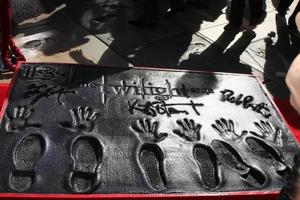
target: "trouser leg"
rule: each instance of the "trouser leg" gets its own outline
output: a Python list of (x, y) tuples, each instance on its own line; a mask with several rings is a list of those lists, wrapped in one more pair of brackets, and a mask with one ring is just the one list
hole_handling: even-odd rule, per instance
[(11, 33), (11, 27), (12, 17), (11, 6), (9, 0), (2, 0), (0, 4), (0, 14), (1, 12), (0, 19), (0, 28), (2, 32), (1, 45), (1, 54), (3, 62), (6, 68), (7, 68), (12, 71), (13, 71), (15, 67), (10, 61), (9, 53), (10, 49)]
[(287, 10), (290, 6), (292, 4), (293, 0), (280, 0), (280, 1), (277, 7), (278, 12), (282, 14), (285, 14)]
[(1, 48), (2, 56), (5, 56), (9, 54), (9, 44), (11, 36), (11, 9), (10, 5), (9, 0), (1, 0), (0, 11), (1, 14), (0, 19), (0, 24), (2, 33), (1, 44)]
[(241, 25), (242, 23), (243, 16), (245, 5), (245, 1), (243, 0), (232, 0), (231, 3), (231, 11), (229, 17), (230, 24), (231, 23), (235, 25)]
[(297, 30), (296, 24), (295, 21), (296, 16), (298, 13), (299, 11), (300, 13), (300, 0), (299, 0), (297, 5), (292, 15), (290, 16), (289, 21), (289, 27), (295, 30)]
[(265, 11), (263, 9), (263, 0), (249, 0), (249, 4), (251, 16), (250, 25), (257, 25), (257, 24), (261, 18), (262, 18), (264, 14), (265, 16)]

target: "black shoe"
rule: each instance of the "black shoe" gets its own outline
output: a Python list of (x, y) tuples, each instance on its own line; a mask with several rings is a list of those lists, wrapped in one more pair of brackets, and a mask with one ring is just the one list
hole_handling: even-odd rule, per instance
[(133, 26), (140, 27), (152, 27), (156, 26), (157, 22), (155, 21), (145, 21), (141, 19), (137, 19), (139, 20), (132, 20), (128, 21), (129, 24)]
[(184, 8), (182, 7), (178, 7), (180, 8), (169, 8), (166, 12), (166, 16), (172, 16), (178, 13), (179, 12), (184, 12)]

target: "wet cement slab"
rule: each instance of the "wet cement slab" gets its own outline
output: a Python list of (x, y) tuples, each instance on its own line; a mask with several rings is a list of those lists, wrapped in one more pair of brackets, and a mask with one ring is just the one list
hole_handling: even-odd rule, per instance
[(1, 124), (0, 157), (0, 173), (2, 178), (0, 182), (0, 192), (11, 193), (94, 193), (103, 194), (110, 193), (151, 194), (204, 194), (228, 192), (253, 191), (263, 192), (280, 190), (293, 162), (293, 155), (298, 149), (297, 143), (278, 113), (264, 90), (255, 77), (248, 75), (134, 68), (112, 68), (81, 65), (24, 63), (18, 71), (8, 102), (4, 110)]

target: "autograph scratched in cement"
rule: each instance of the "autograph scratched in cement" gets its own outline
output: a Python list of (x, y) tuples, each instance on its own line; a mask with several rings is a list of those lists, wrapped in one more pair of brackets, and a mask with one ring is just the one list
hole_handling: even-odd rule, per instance
[(197, 115), (201, 115), (200, 114), (197, 108), (205, 106), (201, 103), (194, 103), (191, 99), (189, 103), (167, 103), (164, 101), (144, 101), (135, 99), (135, 100), (128, 101), (128, 110), (130, 114), (134, 114), (134, 111), (138, 111), (144, 114), (152, 117), (156, 117), (158, 115), (166, 115), (170, 117), (175, 114), (187, 114), (185, 115), (191, 114), (186, 110), (188, 109), (182, 109), (182, 107), (191, 108)]
[(31, 101), (30, 105), (33, 105), (40, 101), (41, 99), (50, 97), (56, 95), (57, 95), (57, 102), (61, 105), (63, 105), (63, 103), (61, 99), (62, 96), (68, 94), (76, 94), (76, 91), (72, 90), (69, 90), (65, 88), (61, 88), (61, 87), (55, 85), (41, 84), (31, 84), (25, 87), (29, 90), (24, 94), (25, 98), (29, 98), (33, 97), (33, 99)]
[(221, 91), (222, 97), (221, 96), (221, 101), (228, 102), (239, 106), (240, 104), (244, 109), (248, 109), (250, 108), (254, 111), (260, 114), (264, 117), (267, 118), (271, 117), (270, 109), (266, 106), (269, 106), (265, 103), (261, 103), (257, 104), (254, 103), (255, 100), (254, 97), (249, 95), (247, 96), (243, 94), (238, 94), (240, 95), (235, 96), (235, 92), (231, 90), (227, 89)]

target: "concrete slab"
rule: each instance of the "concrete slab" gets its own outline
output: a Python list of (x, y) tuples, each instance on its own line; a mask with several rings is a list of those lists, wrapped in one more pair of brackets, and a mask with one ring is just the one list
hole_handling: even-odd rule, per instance
[[(188, 26), (191, 30), (195, 30), (195, 25), (194, 21), (198, 22), (196, 23), (202, 22), (201, 26), (202, 27), (197, 30), (203, 30), (208, 28), (215, 27), (220, 25), (224, 25), (228, 23), (228, 17), (230, 10), (230, 1), (226, 0), (218, 0), (214, 1), (208, 1), (208, 3), (206, 7), (198, 8), (191, 7), (187, 7), (187, 11), (182, 14), (178, 14), (173, 17), (174, 19), (184, 26)], [(276, 0), (267, 0), (265, 3), (265, 8), (266, 12), (271, 12), (275, 10), (275, 9), (274, 5), (278, 5)], [(248, 13), (245, 15), (249, 15), (249, 11), (247, 7), (246, 13)]]
[(52, 15), (55, 10), (48, 2), (48, 1), (37, 0), (33, 1), (29, 0), (13, 0), (15, 1), (10, 1), (12, 2), (13, 18), (14, 22), (18, 28), (24, 28), (32, 26), (35, 26), (48, 23), (47, 18)]
[[(243, 190), (248, 198), (250, 193), (257, 197), (257, 189), (260, 197), (280, 189), (284, 181), (284, 175), (289, 172), (298, 146), (287, 126), (282, 120), (278, 112), (254, 77), (247, 75), (208, 73), (199, 73), (167, 70), (112, 68), (92, 68), (84, 65), (48, 64), (36, 64), (28, 63), (23, 65), (19, 71), (7, 104), (3, 109), (5, 114), (0, 128), (2, 136), (0, 146), (4, 156), (0, 161), (0, 172), (3, 177), (13, 171), (11, 180), (1, 182), (0, 191), (15, 197), (26, 188), (33, 193), (53, 194), (74, 194), (74, 198), (84, 192), (88, 194), (126, 194), (129, 198), (134, 194), (144, 195), (153, 194), (163, 197), (167, 194), (206, 197), (217, 194), (228, 198), (228, 192), (240, 195)], [(32, 169), (40, 175), (40, 182), (27, 181), (27, 176), (18, 176), (25, 165), (22, 161), (34, 155), (37, 165)], [(282, 131), (276, 139), (265, 136), (265, 127), (271, 127), (267, 134)], [(89, 182), (93, 176), (91, 184), (79, 185), (84, 181)], [(97, 170), (85, 172), (91, 166)], [(23, 132), (27, 135), (17, 142)], [(12, 159), (16, 165), (9, 165)], [(281, 164), (280, 169), (277, 163), (279, 159)], [(47, 153), (43, 152), (47, 144)], [(87, 172), (89, 176), (80, 176)], [(70, 165), (73, 160), (76, 165)]]
[[(16, 40), (17, 45), (21, 47), (21, 49), (29, 62), (48, 62), (69, 63), (92, 64), (97, 64), (113, 66), (116, 65), (127, 66), (128, 62), (113, 52), (104, 44), (95, 37), (91, 35), (87, 32), (74, 24), (68, 24), (68, 26), (61, 25), (51, 26), (41, 26), (28, 29), (22, 34), (17, 35)], [(105, 51), (110, 56), (109, 59), (99, 61)]]
[[(282, 71), (280, 72), (285, 72), (288, 70), (291, 63), (299, 51), (299, 46), (295, 44), (292, 44), (290, 40), (286, 42), (282, 43), (281, 39), (279, 40), (275, 40), (271, 38), (267, 38), (267, 39), (257, 41), (249, 45), (249, 46), (246, 51), (262, 66), (265, 66), (271, 62), (274, 69), (277, 69)], [(298, 44), (299, 44), (299, 40), (298, 43), (296, 42)]]
[[(244, 22), (243, 26), (247, 29), (253, 29), (253, 30), (256, 34), (254, 41), (260, 40), (265, 38), (269, 36), (267, 35), (272, 32), (276, 32), (277, 30), (276, 24), (276, 20), (275, 20), (277, 12), (276, 13), (275, 8), (271, 10), (271, 5), (272, 7), (273, 3), (269, 1), (272, 1), (270, 0), (267, 1), (268, 8), (270, 8), (268, 13), (267, 13), (266, 17), (263, 22), (256, 27), (251, 27), (247, 26), (247, 20), (245, 21)], [(222, 26), (217, 26), (207, 29), (203, 29), (198, 32), (206, 36), (212, 40), (215, 41), (221, 34), (224, 30), (223, 29), (224, 25)], [(289, 10), (287, 13), (286, 18), (288, 19), (291, 15), (297, 4), (297, 1), (294, 1)], [(276, 5), (276, 1), (274, 0), (274, 4), (275, 5)], [(242, 34), (241, 32), (240, 35)]]
[(216, 26), (221, 25), (227, 23), (226, 15), (225, 13), (227, 4), (228, 4), (227, 0), (218, 0), (214, 1), (208, 1), (207, 5), (206, 5), (202, 7), (195, 7), (187, 6), (184, 12), (183, 13), (179, 13), (175, 15), (170, 18), (172, 20), (176, 23), (186, 28), (191, 32), (197, 32), (197, 31)]
[[(255, 32), (256, 36), (254, 40), (254, 41), (262, 39), (267, 37), (267, 34), (271, 32), (275, 32), (276, 30), (276, 25), (274, 17), (275, 16), (275, 12), (270, 12), (272, 13), (268, 13), (264, 22), (264, 23), (259, 25), (255, 28), (252, 30)], [(213, 41), (217, 40), (217, 39), (224, 31), (224, 27), (226, 24), (222, 26), (218, 26), (207, 29), (200, 30), (199, 33), (206, 36), (212, 40)], [(241, 36), (242, 34), (242, 32), (240, 32), (237, 36), (237, 38)], [(236, 41), (234, 40), (233, 40), (230, 46)], [(251, 27), (246, 29), (250, 29), (251, 31)]]
[[(210, 45), (210, 42), (205, 39), (198, 36), (194, 34), (186, 34), (181, 36), (167, 39), (159, 42), (160, 43), (155, 43), (144, 46), (131, 49), (126, 56), (127, 56), (130, 61), (136, 65), (139, 66), (164, 67), (167, 68), (174, 68), (193, 69), (189, 66), (180, 66), (181, 62), (188, 59), (190, 53), (201, 52)], [(202, 66), (202, 63), (197, 63), (199, 68)]]
[[(251, 56), (247, 51), (245, 51), (255, 37), (255, 33), (252, 31), (245, 31), (240, 33), (235, 31), (223, 31), (221, 35), (214, 41), (210, 40), (213, 44), (214, 46), (218, 48), (220, 52), (222, 52), (227, 55), (236, 59), (241, 63), (246, 64), (251, 66), (251, 69), (257, 71), (261, 73), (263, 72), (263, 67), (254, 59)], [(231, 65), (227, 67), (230, 72), (230, 67), (234, 67)], [(202, 35), (204, 38), (205, 36), (199, 33), (198, 34), (198, 35)], [(237, 66), (233, 68), (238, 68), (238, 66)]]
[[(249, 64), (256, 61), (249, 56), (247, 62), (242, 62), (239, 57), (238, 52), (244, 50), (234, 46), (226, 52), (215, 44), (213, 44), (208, 40), (200, 35), (194, 34), (188, 34), (174, 38), (170, 38), (155, 44), (145, 46), (138, 48), (132, 49), (127, 56), (133, 64), (140, 66), (164, 67), (195, 70), (206, 71), (234, 72), (239, 73), (251, 73), (253, 70)], [(240, 39), (245, 41), (245, 38)]]
[(175, 37), (184, 33), (186, 31), (181, 27), (175, 24), (171, 21), (167, 19), (161, 19), (157, 26), (152, 28), (137, 28), (129, 25), (128, 21), (131, 15), (131, 11), (130, 7), (121, 6), (117, 7), (89, 6), (91, 7), (82, 7), (71, 10), (72, 15), (75, 20), (84, 27), (88, 30), (94, 34), (101, 40), (107, 44), (118, 53), (123, 53), (133, 48), (155, 42), (165, 39), (169, 37)]

